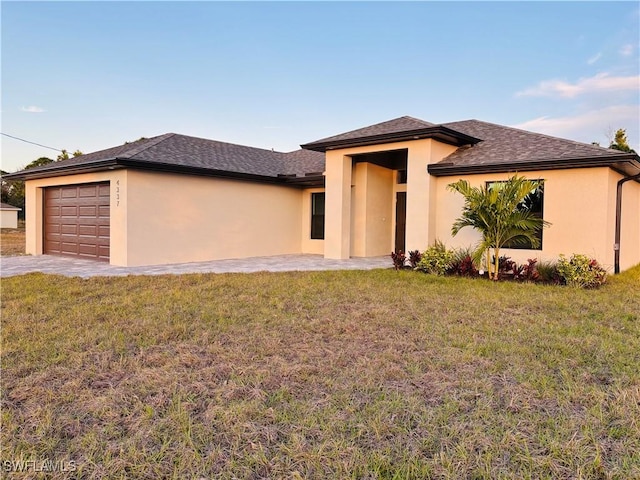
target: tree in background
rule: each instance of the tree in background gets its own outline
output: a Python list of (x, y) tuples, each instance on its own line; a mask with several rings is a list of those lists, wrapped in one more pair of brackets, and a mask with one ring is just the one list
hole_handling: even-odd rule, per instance
[[(56, 161), (60, 161), (65, 160), (71, 158), (68, 151), (64, 149), (62, 151), (61, 149), (61, 154), (57, 157)], [(83, 155), (83, 153), (79, 150), (75, 150), (77, 151), (73, 152), (72, 157), (77, 157)]]
[(610, 143), (609, 148), (625, 152), (632, 153), (637, 153), (629, 146), (626, 134), (626, 130), (621, 128), (616, 131), (614, 138)]
[[(24, 181), (20, 180), (5, 180), (3, 177), (0, 182), (1, 201), (22, 209), (17, 215), (24, 220), (25, 212), (25, 188)], [(26, 170), (71, 158), (67, 150), (62, 150), (59, 156), (54, 160), (48, 157), (40, 157), (32, 161), (26, 166), (20, 170)], [(82, 151), (76, 150), (71, 157), (76, 157), (82, 155)], [(9, 172), (0, 171), (0, 175), (3, 176)]]
[[(500, 249), (513, 245), (529, 245), (533, 248), (538, 248), (541, 244), (536, 232), (550, 224), (532, 212), (525, 201), (540, 186), (540, 182), (529, 180), (515, 175), (506, 181), (480, 187), (473, 187), (465, 179), (448, 185), (448, 189), (460, 193), (465, 199), (462, 215), (452, 225), (452, 236), (457, 235), (461, 229), (468, 226), (478, 230), (483, 236), (474, 253), (474, 261), (479, 264), (485, 254), (489, 279), (498, 280)], [(493, 249), (494, 256), (492, 265), (490, 253)]]

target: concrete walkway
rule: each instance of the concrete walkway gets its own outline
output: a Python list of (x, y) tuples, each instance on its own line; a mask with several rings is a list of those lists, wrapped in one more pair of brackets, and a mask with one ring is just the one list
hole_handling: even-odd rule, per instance
[(368, 258), (353, 258), (346, 260), (329, 260), (320, 255), (289, 255), (188, 263), (155, 266), (129, 267), (112, 266), (106, 263), (60, 256), (41, 255), (41, 256), (0, 257), (0, 277), (8, 277), (35, 272), (85, 278), (97, 276), (156, 275), (167, 274), (204, 273), (246, 273), (264, 271), (276, 272), (289, 271), (352, 270), (368, 270), (380, 268), (391, 268), (393, 264), (389, 256)]

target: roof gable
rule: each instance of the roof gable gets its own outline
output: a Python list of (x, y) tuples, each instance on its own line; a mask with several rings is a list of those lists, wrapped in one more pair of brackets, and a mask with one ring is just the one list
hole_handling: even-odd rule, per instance
[(311, 143), (325, 143), (343, 140), (347, 140), (378, 135), (395, 133), (421, 129), (434, 126), (433, 123), (428, 122), (408, 116), (403, 116), (398, 118), (382, 122), (369, 126), (350, 131), (315, 141)]

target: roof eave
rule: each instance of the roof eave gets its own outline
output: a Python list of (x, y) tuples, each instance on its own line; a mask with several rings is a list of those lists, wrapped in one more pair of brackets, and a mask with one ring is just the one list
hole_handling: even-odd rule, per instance
[(270, 176), (197, 167), (144, 161), (127, 158), (110, 158), (86, 164), (62, 166), (58, 165), (52, 168), (35, 171), (25, 170), (11, 174), (3, 175), (3, 179), (12, 180), (32, 180), (86, 173), (92, 173), (126, 168), (167, 173), (175, 173), (250, 181), (269, 184), (288, 185), (297, 187), (324, 186), (324, 177), (310, 176), (291, 178)]
[(301, 145), (301, 148), (314, 151), (323, 152), (329, 150), (356, 147), (372, 145), (384, 143), (392, 143), (422, 139), (432, 138), (451, 145), (458, 146), (478, 143), (482, 140), (442, 126), (436, 126), (398, 132), (374, 135), (356, 138), (348, 139), (313, 142)]
[(631, 176), (640, 173), (640, 162), (635, 154), (611, 158), (600, 157), (542, 160), (496, 164), (470, 165), (458, 165), (451, 163), (437, 163), (428, 165), (427, 169), (429, 174), (436, 176), (466, 175), (475, 174), (506, 172), (517, 172), (541, 170), (552, 170), (582, 168), (609, 167), (622, 174)]
[(3, 179), (10, 180), (31, 180), (52, 177), (64, 176), (81, 173), (90, 173), (118, 168), (118, 158), (110, 158), (89, 163), (68, 165), (63, 166), (54, 164), (49, 168), (34, 170), (29, 169), (9, 174), (3, 175)]
[(200, 167), (150, 162), (131, 159), (123, 159), (118, 162), (122, 167), (140, 169), (148, 171), (171, 173), (178, 173), (203, 176), (253, 181), (262, 183), (281, 184), (286, 183), (286, 179), (279, 177), (237, 172)]
[(310, 175), (291, 177), (286, 179), (285, 182), (288, 185), (300, 187), (305, 188), (325, 188), (325, 177), (322, 173), (318, 175)]

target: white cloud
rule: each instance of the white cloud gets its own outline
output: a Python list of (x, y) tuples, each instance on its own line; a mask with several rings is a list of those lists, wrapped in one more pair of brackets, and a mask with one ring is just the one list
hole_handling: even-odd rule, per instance
[(592, 65), (596, 63), (602, 56), (602, 53), (600, 52), (595, 55), (591, 57), (587, 60), (587, 64)]
[(513, 126), (518, 128), (554, 136), (571, 139), (587, 143), (598, 141), (603, 146), (608, 146), (609, 136), (619, 128), (625, 128), (631, 147), (637, 150), (640, 139), (640, 130), (637, 120), (640, 116), (640, 105), (617, 105), (564, 117), (553, 117), (545, 116), (526, 121)]
[(633, 54), (634, 48), (632, 44), (625, 44), (620, 48), (619, 53), (624, 56), (629, 56)]
[(636, 90), (640, 89), (640, 76), (610, 76), (610, 74), (603, 72), (591, 77), (579, 79), (577, 82), (572, 84), (562, 80), (548, 80), (540, 82), (537, 86), (533, 87), (517, 92), (515, 96), (545, 96), (571, 98), (584, 94), (605, 91), (609, 92), (613, 91)]
[(41, 113), (46, 111), (43, 108), (35, 106), (28, 106), (26, 107), (21, 107), (21, 111), (31, 113)]

